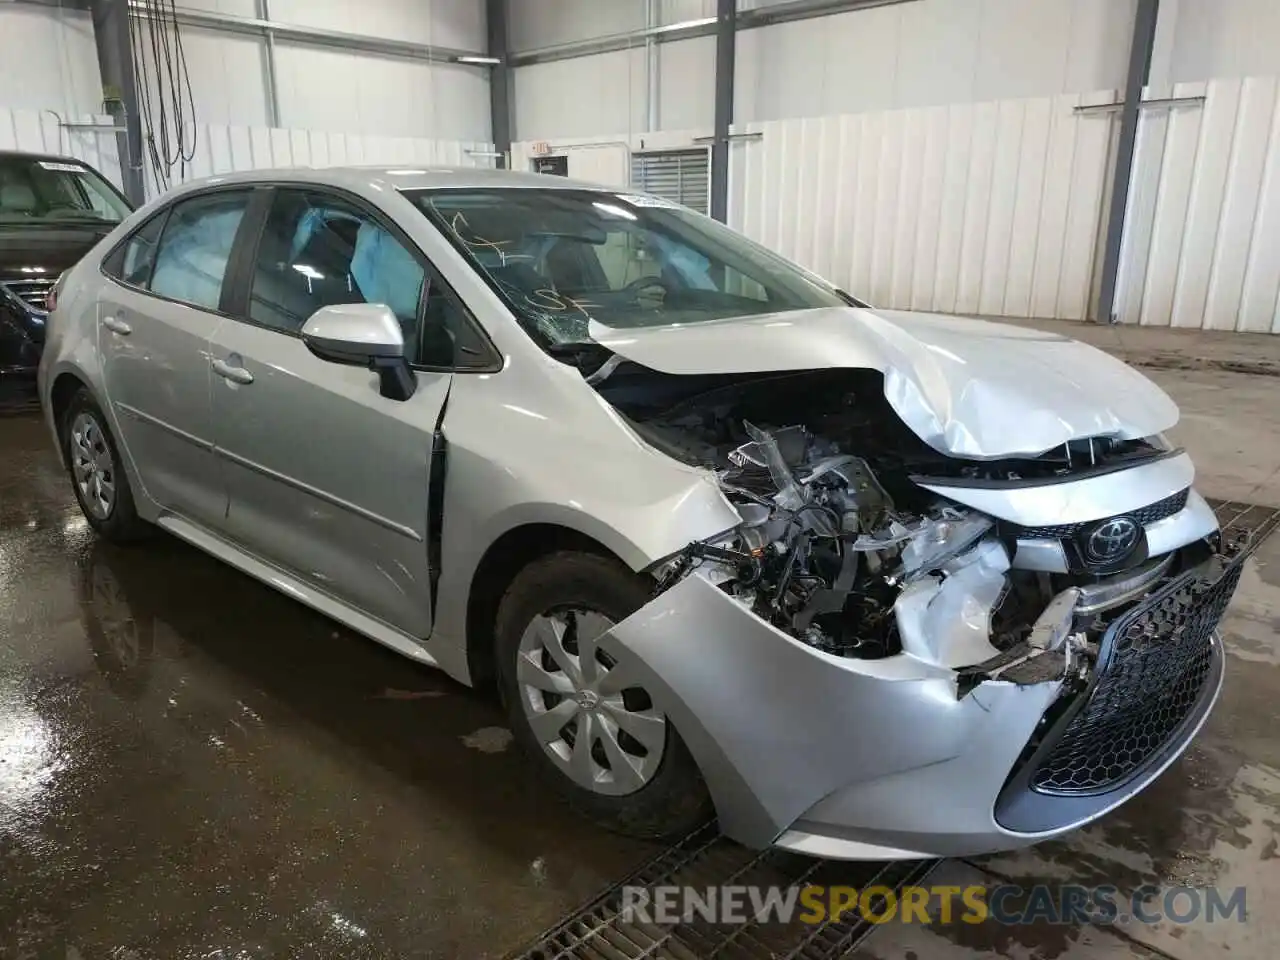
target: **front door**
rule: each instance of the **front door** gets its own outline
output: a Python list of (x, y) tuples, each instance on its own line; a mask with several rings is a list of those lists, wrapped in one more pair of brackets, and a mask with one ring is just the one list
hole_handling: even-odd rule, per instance
[(344, 200), (303, 190), (277, 189), (251, 271), (246, 317), (225, 323), (214, 336), (212, 403), (216, 448), (228, 485), (227, 533), (254, 553), (365, 613), (416, 637), (428, 637), (431, 628), (428, 552), (428, 501), (433, 438), (450, 386), (451, 373), (418, 371), (416, 394), (404, 402), (381, 397), (377, 376), (364, 368), (328, 362), (313, 355), (298, 336), (302, 324), (319, 307), (338, 302), (385, 302), (401, 320), (408, 350), (417, 351), (425, 270), (403, 244), (364, 210)]
[(98, 304), (98, 340), (104, 366), (106, 392), (127, 452), (147, 494), (163, 508), (217, 529), (226, 513), (226, 491), (212, 448), (210, 340), (226, 319), (219, 311), (223, 282), (233, 244), (250, 196), (246, 190), (201, 195), (182, 201), (145, 224), (105, 266), (117, 282), (106, 286)]

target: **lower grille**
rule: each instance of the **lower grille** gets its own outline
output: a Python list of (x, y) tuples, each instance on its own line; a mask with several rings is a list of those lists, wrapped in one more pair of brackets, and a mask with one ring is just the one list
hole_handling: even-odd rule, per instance
[(41, 311), (46, 311), (48, 295), (56, 281), (51, 278), (20, 278), (0, 281), (0, 285), (31, 307)]
[(1032, 775), (1031, 785), (1037, 792), (1053, 794), (1101, 793), (1114, 788), (1163, 748), (1198, 704), (1213, 664), (1213, 634), (1239, 582), (1242, 564), (1237, 560), (1215, 581), (1198, 572), (1186, 575), (1116, 621), (1103, 636), (1098, 679), (1085, 705), (1069, 724), (1062, 737)]

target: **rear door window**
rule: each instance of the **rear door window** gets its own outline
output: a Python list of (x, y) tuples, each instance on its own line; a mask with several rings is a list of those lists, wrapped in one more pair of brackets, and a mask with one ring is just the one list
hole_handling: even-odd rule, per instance
[(155, 255), (149, 288), (155, 294), (210, 310), (217, 310), (221, 297), (222, 287), (235, 238), (249, 200), (248, 190), (200, 195), (174, 204), (166, 223)]
[(158, 243), (169, 211), (164, 211), (149, 220), (111, 254), (104, 263), (103, 268), (108, 275), (129, 285), (144, 288), (149, 285)]

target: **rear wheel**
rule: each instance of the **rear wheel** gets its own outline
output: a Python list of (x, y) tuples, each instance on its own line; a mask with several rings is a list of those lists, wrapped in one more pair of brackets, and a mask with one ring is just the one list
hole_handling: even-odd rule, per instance
[(64, 415), (62, 430), (65, 457), (76, 498), (88, 522), (98, 534), (113, 542), (133, 542), (146, 536), (151, 529), (137, 514), (131, 490), (119, 451), (101, 410), (86, 389), (81, 388), (71, 399)]
[(562, 551), (536, 561), (516, 576), (498, 607), (496, 635), (501, 690), (515, 736), (554, 787), (585, 815), (608, 829), (638, 837), (664, 839), (682, 836), (711, 816), (710, 798), (694, 761), (668, 718), (656, 709), (648, 690), (614, 672), (616, 661), (596, 643), (602, 634), (640, 608), (650, 598), (649, 585), (617, 562), (598, 555)]

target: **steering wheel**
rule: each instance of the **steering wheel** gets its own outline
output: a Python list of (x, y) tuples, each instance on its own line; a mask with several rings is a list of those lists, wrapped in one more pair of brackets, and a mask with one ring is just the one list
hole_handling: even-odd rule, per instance
[(643, 291), (656, 288), (661, 291), (664, 296), (670, 292), (668, 285), (659, 277), (653, 276), (643, 276), (625, 285), (620, 292), (638, 303), (642, 298)]

